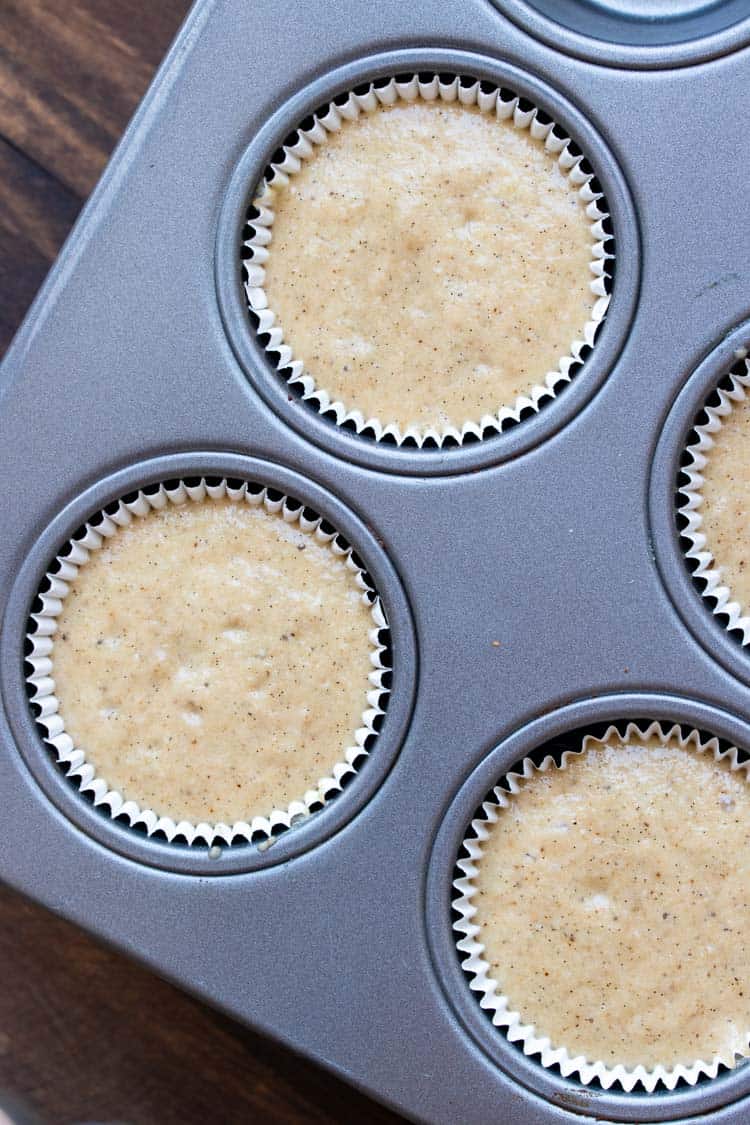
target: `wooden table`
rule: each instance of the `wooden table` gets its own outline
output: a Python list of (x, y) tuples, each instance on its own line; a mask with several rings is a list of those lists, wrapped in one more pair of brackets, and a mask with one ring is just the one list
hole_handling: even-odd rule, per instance
[[(0, 887), (0, 1088), (16, 1092), (48, 1123), (64, 1125), (80, 1121), (117, 1121), (135, 1125), (231, 1125), (302, 1122), (395, 1123), (401, 1120), (308, 1063), (218, 1015), (58, 919)], [(5, 350), (189, 6), (187, 0), (0, 0), (0, 355)]]

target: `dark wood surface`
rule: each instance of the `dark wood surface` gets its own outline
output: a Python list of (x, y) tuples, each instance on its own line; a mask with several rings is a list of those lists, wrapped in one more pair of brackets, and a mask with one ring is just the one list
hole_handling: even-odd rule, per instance
[[(48, 1125), (111, 1120), (136, 1125), (230, 1125), (310, 1122), (394, 1125), (401, 1120), (317, 1068), (222, 1017), (53, 916), (0, 887), (0, 1089), (13, 1091)], [(5, 350), (189, 6), (186, 0), (0, 0), (0, 355)]]

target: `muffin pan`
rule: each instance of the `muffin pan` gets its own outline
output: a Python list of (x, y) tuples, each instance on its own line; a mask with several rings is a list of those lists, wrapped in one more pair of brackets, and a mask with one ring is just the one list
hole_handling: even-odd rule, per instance
[[(541, 746), (597, 724), (636, 719), (685, 724), (750, 750), (750, 659), (695, 590), (680, 541), (675, 499), (680, 463), (697, 411), (750, 341), (746, 267), (750, 242), (745, 186), (750, 147), (741, 126), (750, 108), (746, 14), (732, 5), (684, 3), (683, 40), (647, 37), (642, 4), (514, 0), (369, 4), (319, 0), (202, 1), (192, 13), (6, 358), (0, 379), (1, 524), (0, 773), (3, 821), (1, 878), (241, 1020), (318, 1062), (417, 1121), (546, 1125), (584, 1120), (740, 1124), (750, 1116), (750, 1065), (670, 1091), (586, 1087), (525, 1055), (493, 1027), (469, 989), (456, 952), (450, 909), (459, 846), (482, 798), (512, 766)], [(262, 171), (294, 126), (338, 94), (386, 75), (461, 73), (512, 90), (560, 124), (589, 163), (607, 199), (617, 260), (611, 303), (594, 348), (576, 378), (554, 400), (507, 431), (457, 448), (394, 448), (336, 426), (285, 391), (248, 322), (239, 256), (246, 213)], [(329, 521), (356, 550), (382, 599), (391, 633), (393, 672), (388, 710), (367, 762), (339, 796), (262, 848), (252, 841), (211, 848), (136, 831), (86, 802), (59, 770), (35, 725), (25, 686), (24, 640), (39, 584), (62, 545), (103, 506), (158, 481), (209, 476), (254, 481), (296, 498)], [(594, 9), (610, 14), (608, 39), (575, 30)], [(636, 47), (619, 35), (625, 14), (644, 34)]]

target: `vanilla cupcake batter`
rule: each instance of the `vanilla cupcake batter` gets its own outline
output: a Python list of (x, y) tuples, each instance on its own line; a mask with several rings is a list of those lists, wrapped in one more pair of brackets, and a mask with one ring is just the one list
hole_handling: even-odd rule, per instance
[(476, 921), (493, 977), (523, 1021), (573, 1056), (625, 1067), (688, 1064), (718, 1056), (731, 1065), (735, 1049), (747, 1054), (750, 1012), (750, 793), (745, 776), (708, 755), (651, 739), (646, 742), (595, 744), (565, 768), (535, 775), (499, 814), (479, 863)]
[(53, 647), (54, 680), (66, 729), (111, 788), (155, 812), (179, 820), (229, 823), (271, 813), (302, 797), (343, 758), (366, 707), (373, 622), (351, 571), (325, 545), (264, 509), (224, 500), (206, 500), (150, 513), (114, 535), (82, 566), (63, 603)]
[(590, 289), (593, 238), (584, 207), (550, 153), (526, 131), (469, 107), (433, 102), (413, 102), (380, 109), (341, 126), (283, 187), (273, 187), (266, 203), (276, 212), (264, 283), (268, 301), (293, 352), (321, 388), (350, 408), (400, 427), (457, 425), (495, 413), (544, 380), (581, 336), (596, 301)]
[(699, 510), (702, 518), (701, 531), (706, 535), (706, 546), (713, 556), (723, 584), (729, 587), (732, 601), (738, 601), (745, 613), (750, 612), (750, 503), (748, 499), (748, 482), (750, 478), (750, 396), (733, 405), (731, 413), (723, 419), (721, 427), (714, 436), (715, 446), (708, 453), (707, 465), (703, 470), (702, 504)]

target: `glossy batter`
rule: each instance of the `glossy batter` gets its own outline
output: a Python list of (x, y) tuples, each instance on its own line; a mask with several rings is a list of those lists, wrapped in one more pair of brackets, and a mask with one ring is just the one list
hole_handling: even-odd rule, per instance
[(733, 406), (730, 414), (722, 420), (721, 428), (714, 437), (716, 445), (708, 454), (708, 461), (703, 473), (705, 482), (702, 491), (703, 502), (700, 511), (703, 520), (701, 529), (706, 535), (707, 544), (721, 573), (722, 582), (729, 587), (732, 599), (739, 602), (745, 613), (750, 612), (750, 502), (748, 496), (748, 483), (750, 479), (750, 399), (746, 398)]
[(302, 797), (343, 758), (366, 707), (373, 623), (351, 571), (326, 547), (280, 517), (230, 500), (208, 500), (153, 512), (115, 535), (82, 567), (63, 605), (52, 652), (56, 690), (67, 731), (111, 787), (160, 815), (192, 821), (232, 822), (270, 813)]
[(649, 740), (646, 745), (594, 747), (562, 769), (535, 776), (498, 816), (480, 864), (477, 923), (495, 979), (523, 1020), (571, 1055), (625, 1067), (688, 1064), (718, 1056), (731, 1065), (735, 1048), (746, 1053), (750, 1019), (750, 952), (746, 939), (750, 924), (750, 789), (744, 777), (706, 755)]
[(590, 289), (593, 236), (582, 204), (551, 155), (527, 133), (469, 106), (416, 102), (381, 109), (341, 126), (282, 188), (273, 189), (274, 224), (264, 288), (290, 347), (319, 385), (350, 408), (399, 426), (460, 425), (513, 403), (559, 365), (589, 320), (595, 299)]

